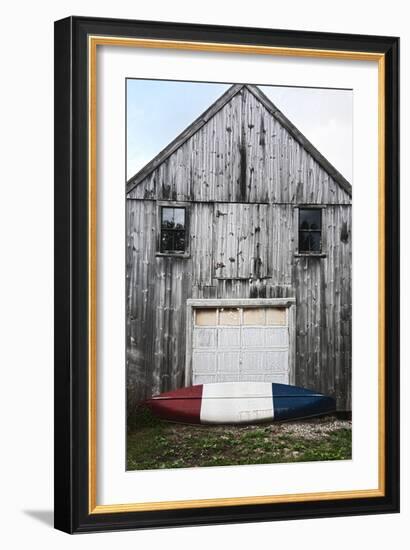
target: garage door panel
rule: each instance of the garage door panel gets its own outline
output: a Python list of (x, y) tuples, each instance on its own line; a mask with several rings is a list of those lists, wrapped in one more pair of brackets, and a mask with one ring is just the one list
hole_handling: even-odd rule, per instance
[(289, 384), (289, 376), (288, 372), (284, 373), (274, 373), (266, 377), (271, 381), (274, 383), (287, 384)]
[(217, 369), (215, 352), (202, 352), (194, 351), (193, 355), (193, 359), (195, 367), (195, 374), (209, 374), (216, 373)]
[(205, 308), (203, 309), (197, 309), (195, 313), (195, 324), (199, 326), (215, 326), (217, 317), (217, 310), (214, 308)]
[(237, 382), (241, 381), (241, 379), (239, 374), (240, 373), (236, 374), (218, 373), (217, 379), (216, 381), (220, 383), (227, 382)]
[(277, 308), (271, 307), (273, 308), (266, 308), (266, 324), (269, 325), (282, 325), (282, 326), (286, 325), (287, 317), (285, 308)]
[(243, 350), (242, 355), (242, 373), (250, 374), (253, 372), (270, 373), (286, 371), (288, 370), (288, 351), (273, 351), (261, 350), (257, 352), (251, 352)]
[(267, 351), (264, 355), (264, 364), (265, 372), (273, 373), (280, 372), (284, 372), (288, 371), (288, 350), (284, 351)]
[(249, 382), (265, 382), (276, 383), (287, 384), (289, 383), (288, 378), (288, 373), (275, 373), (273, 374), (251, 374), (253, 375), (245, 374), (241, 375), (240, 381)]
[(240, 325), (240, 312), (239, 308), (222, 308), (219, 312), (219, 325), (227, 325), (232, 326), (230, 325), (236, 326)]
[(251, 352), (242, 351), (241, 363), (241, 370), (243, 374), (262, 373), (264, 372), (264, 365), (263, 352), (259, 351)]
[(242, 327), (242, 348), (253, 347), (259, 348), (265, 346), (265, 340), (264, 329), (260, 327)]
[(240, 368), (240, 352), (217, 352), (217, 365), (218, 373), (235, 373), (239, 374)]
[(216, 374), (214, 375), (209, 375), (196, 374), (193, 378), (193, 385), (197, 385), (210, 383), (214, 383), (219, 382), (219, 381)]
[(243, 325), (255, 325), (260, 326), (265, 325), (266, 315), (265, 308), (247, 308), (249, 309), (244, 309), (243, 314)]
[(289, 347), (289, 341), (288, 328), (255, 327), (242, 327), (242, 348), (246, 348), (251, 347), (251, 348), (274, 347)]
[(264, 372), (268, 374), (272, 374), (276, 372), (280, 372), (287, 371), (288, 356), (287, 352), (270, 352), (268, 351), (263, 354), (263, 366)]
[(216, 328), (198, 328), (198, 327), (194, 330), (193, 345), (195, 349), (205, 348), (206, 349), (210, 348), (215, 348), (217, 344), (216, 343)]
[(265, 344), (266, 347), (275, 347), (273, 346), (282, 347), (289, 347), (289, 334), (287, 328), (264, 328)]
[(256, 373), (252, 374), (243, 374), (241, 377), (241, 381), (248, 382), (260, 382), (269, 381), (271, 380), (266, 380), (266, 376), (263, 374), (259, 374)]
[(230, 348), (228, 349), (236, 348), (240, 348), (241, 339), (240, 336), (241, 332), (240, 327), (228, 328), (224, 327), (222, 328), (218, 328), (218, 337), (217, 344), (218, 348)]

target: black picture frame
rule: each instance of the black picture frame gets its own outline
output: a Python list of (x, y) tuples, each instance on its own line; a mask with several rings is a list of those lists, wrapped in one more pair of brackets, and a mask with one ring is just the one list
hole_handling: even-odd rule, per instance
[[(80, 17), (69, 17), (55, 23), (55, 490), (55, 527), (68, 533), (179, 526), (314, 518), (363, 514), (393, 513), (399, 511), (399, 38), (391, 37), (248, 28)], [(281, 47), (352, 52), (375, 52), (383, 55), (385, 62), (385, 229), (384, 233), (385, 245), (385, 355), (384, 359), (385, 391), (385, 492), (381, 497), (314, 500), (308, 501), (143, 511), (121, 511), (102, 513), (90, 513), (89, 500), (89, 330), (89, 253), (88, 228), (89, 221), (88, 164), (88, 55), (87, 42), (90, 35)]]

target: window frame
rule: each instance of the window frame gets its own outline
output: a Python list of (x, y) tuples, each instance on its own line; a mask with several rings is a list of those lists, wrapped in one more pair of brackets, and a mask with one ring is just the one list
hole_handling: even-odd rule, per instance
[[(326, 236), (324, 230), (324, 221), (326, 206), (319, 204), (301, 204), (294, 208), (296, 209), (295, 223), (297, 235), (296, 240), (297, 245), (295, 253), (295, 257), (312, 257), (321, 258), (326, 257)], [(301, 251), (299, 247), (300, 227), (300, 210), (320, 210), (321, 222), (320, 226), (320, 230), (304, 230), (307, 232), (316, 232), (320, 233), (320, 251)]]
[[(190, 203), (177, 201), (157, 201), (157, 233), (156, 256), (180, 258), (190, 258), (190, 234), (189, 230), (190, 226)], [(185, 242), (186, 246), (184, 251), (161, 251), (162, 222), (162, 209), (165, 208), (185, 208), (185, 235), (186, 239)]]

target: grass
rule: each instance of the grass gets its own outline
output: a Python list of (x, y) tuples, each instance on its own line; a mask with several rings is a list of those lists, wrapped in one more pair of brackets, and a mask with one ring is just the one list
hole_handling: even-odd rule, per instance
[(149, 411), (144, 410), (133, 420), (133, 428), (129, 431), (127, 439), (127, 470), (164, 469), (186, 467), (276, 463), (337, 460), (351, 459), (351, 423), (346, 421), (338, 421), (333, 417), (288, 423), (238, 426), (196, 426), (168, 423), (160, 420), (151, 415)]

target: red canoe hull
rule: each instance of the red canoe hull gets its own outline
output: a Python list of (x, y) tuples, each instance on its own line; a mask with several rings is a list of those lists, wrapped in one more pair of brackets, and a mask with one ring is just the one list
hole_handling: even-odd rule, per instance
[(151, 399), (146, 402), (147, 405), (156, 416), (160, 418), (177, 422), (188, 423), (193, 424), (200, 423), (200, 416), (202, 397), (203, 386), (200, 385), (184, 388), (182, 395), (180, 390), (162, 393), (159, 399)]

